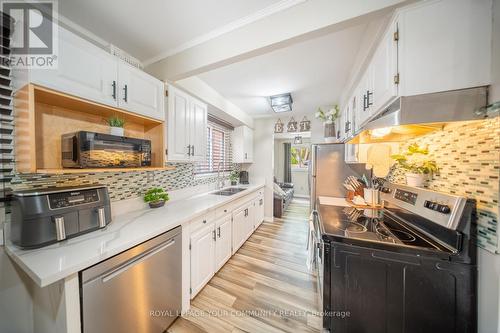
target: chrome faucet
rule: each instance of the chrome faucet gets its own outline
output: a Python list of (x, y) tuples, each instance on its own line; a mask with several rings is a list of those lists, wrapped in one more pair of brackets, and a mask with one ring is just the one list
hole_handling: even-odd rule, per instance
[[(223, 165), (223, 162), (219, 162), (218, 164), (217, 179), (217, 186), (219, 190), (223, 188), (225, 185), (224, 175), (224, 171), (223, 170), (221, 174), (221, 165)], [(222, 178), (221, 176), (222, 173)]]

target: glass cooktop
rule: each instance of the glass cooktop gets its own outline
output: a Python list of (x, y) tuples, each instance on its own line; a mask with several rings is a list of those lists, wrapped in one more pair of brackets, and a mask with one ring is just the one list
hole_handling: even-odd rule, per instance
[(325, 234), (344, 238), (406, 246), (441, 250), (440, 246), (425, 238), (416, 232), (405, 226), (400, 222), (385, 214), (383, 210), (363, 209), (359, 209), (352, 207), (346, 207), (327, 205), (319, 205), (320, 224), (321, 222)]

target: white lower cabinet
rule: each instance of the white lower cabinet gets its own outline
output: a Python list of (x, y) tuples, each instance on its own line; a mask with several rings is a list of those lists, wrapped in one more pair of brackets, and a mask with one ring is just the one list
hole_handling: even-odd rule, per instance
[(263, 221), (264, 219), (264, 199), (263, 195), (259, 195), (255, 201), (254, 203), (255, 209), (254, 229), (257, 229)]
[(189, 222), (189, 260), (189, 272), (184, 276), (189, 277), (190, 281), (184, 280), (184, 286), (189, 285), (189, 298), (193, 299), (210, 280), (214, 275), (231, 257), (251, 235), (264, 219), (264, 190), (261, 189), (242, 198), (213, 210)]
[(232, 218), (230, 213), (224, 217), (216, 221), (216, 243), (215, 250), (216, 254), (215, 256), (216, 260), (215, 269), (217, 271), (228, 261), (232, 254)]
[(233, 255), (241, 246), (253, 232), (254, 228), (254, 205), (253, 200), (245, 204), (233, 212), (233, 241), (232, 239), (233, 247)]
[(204, 227), (190, 236), (190, 252), (191, 256), (190, 261), (191, 265), (191, 287), (190, 285), (191, 298), (193, 298), (205, 285), (213, 276), (215, 272), (215, 258), (216, 254), (215, 233), (215, 223), (213, 222), (208, 224)]

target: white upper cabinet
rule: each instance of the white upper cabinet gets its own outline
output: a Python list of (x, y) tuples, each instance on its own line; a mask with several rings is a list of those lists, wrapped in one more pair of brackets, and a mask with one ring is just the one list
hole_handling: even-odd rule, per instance
[(373, 77), (372, 73), (374, 68), (370, 65), (362, 78), (360, 82), (358, 93), (359, 93), (360, 105), (358, 109), (358, 115), (357, 119), (362, 126), (370, 117), (372, 113), (373, 99)]
[(190, 111), (190, 96), (182, 91), (169, 86), (168, 93), (167, 121), (166, 125), (167, 137), (167, 154), (168, 160), (175, 161), (184, 161), (189, 160), (191, 150), (189, 143), (190, 138), (189, 133), (190, 119), (189, 115)]
[(190, 115), (190, 135), (191, 155), (190, 157), (192, 161), (204, 161), (206, 157), (206, 151), (207, 137), (206, 133), (207, 123), (207, 105), (201, 102), (196, 99), (192, 98), (191, 100)]
[(172, 86), (168, 86), (168, 93), (167, 122), (166, 124), (167, 138), (167, 160), (172, 161), (188, 162), (191, 161), (202, 161), (206, 158), (207, 128), (207, 105), (196, 99), (184, 92)]
[(398, 38), (397, 21), (394, 21), (389, 27), (383, 37), (372, 59), (371, 64), (372, 88), (370, 98), (371, 108), (370, 116), (372, 116), (395, 99), (398, 95), (398, 57)]
[(375, 117), (399, 96), (405, 96), (482, 86), (490, 84), (491, 54), (492, 4), (491, 0), (431, 0), (421, 2), (399, 9), (384, 33), (362, 77), (353, 93), (357, 98), (357, 104), (354, 110), (354, 127), (356, 133), (371, 119)]
[(43, 69), (35, 69), (29, 70), (28, 77), (29, 82), (55, 90), (96, 102), (124, 109), (131, 112), (163, 121), (165, 117), (164, 108), (164, 86), (163, 82), (144, 72), (128, 64), (98, 47), (63, 28), (59, 26), (59, 47), (58, 68), (53, 70)]
[(90, 100), (112, 106), (117, 106), (118, 80), (117, 71), (118, 65), (117, 58), (59, 26), (59, 47), (58, 68), (53, 70), (45, 69), (30, 70), (29, 79), (32, 83)]
[(118, 80), (119, 84), (118, 97), (118, 106), (123, 109), (149, 117), (161, 120), (165, 120), (164, 103), (164, 84), (163, 82), (132, 66), (119, 60), (118, 69)]
[(246, 126), (240, 126), (235, 128), (232, 135), (233, 151), (233, 163), (253, 163), (253, 130)]
[(403, 9), (399, 14), (399, 60), (401, 87), (401, 94), (406, 96), (472, 87), (491, 84), (491, 69), (492, 7), (492, 0), (443, 0), (423, 2)]

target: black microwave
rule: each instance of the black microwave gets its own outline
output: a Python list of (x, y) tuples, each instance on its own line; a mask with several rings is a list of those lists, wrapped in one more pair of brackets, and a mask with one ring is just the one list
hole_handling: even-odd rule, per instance
[(125, 137), (86, 131), (81, 131), (62, 135), (61, 142), (62, 166), (69, 168), (115, 168), (144, 167), (151, 166), (151, 141), (149, 140)]

